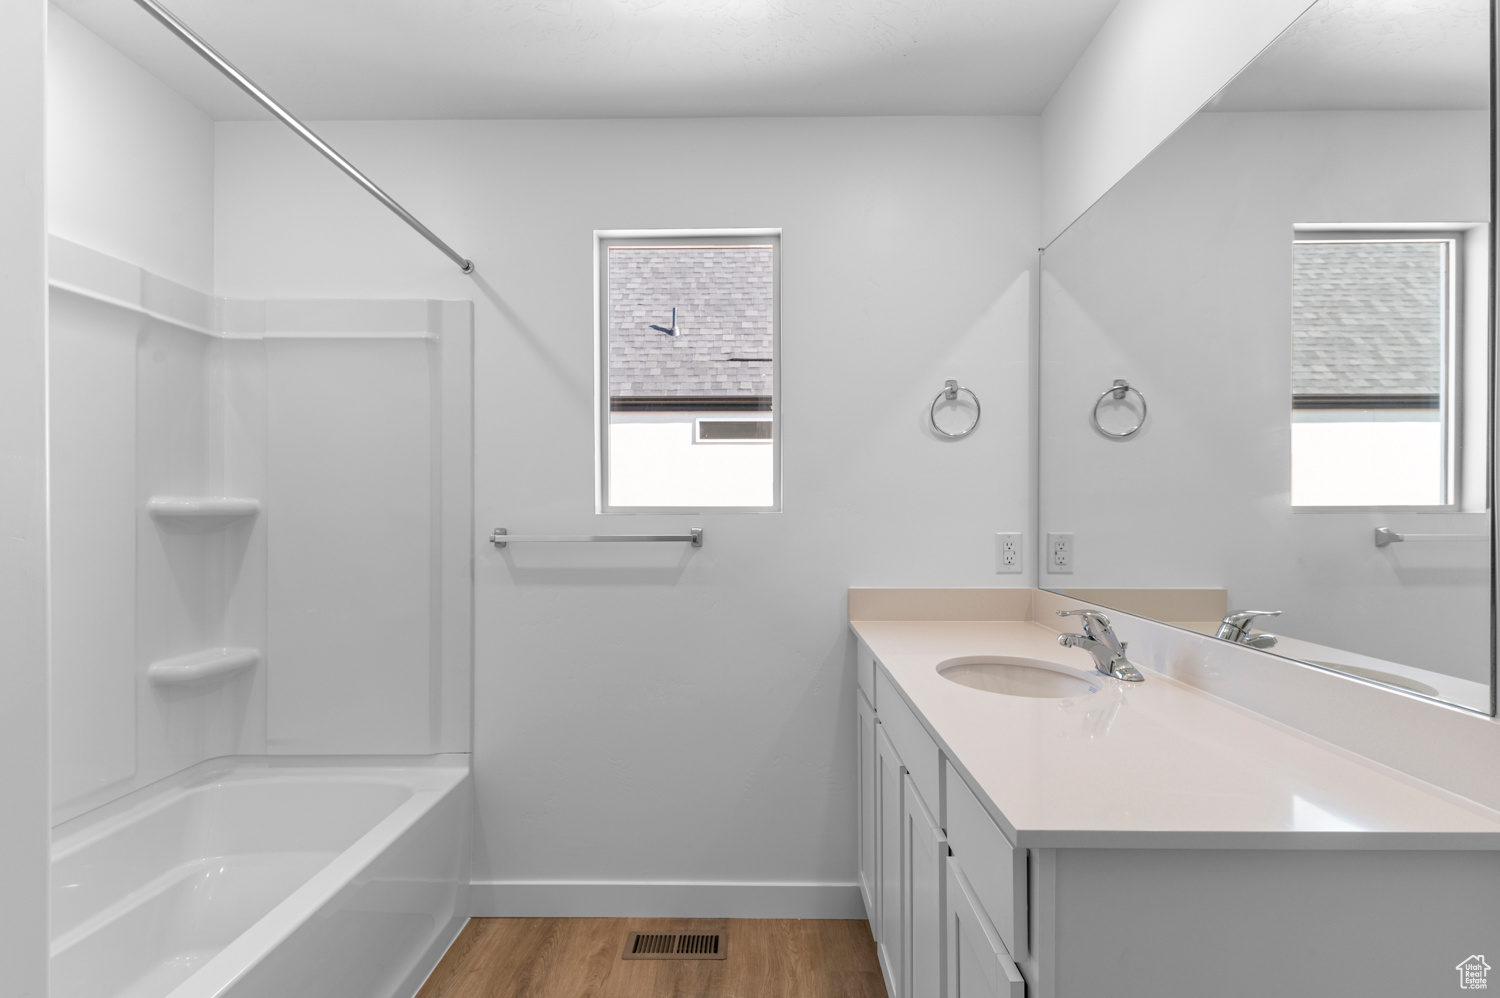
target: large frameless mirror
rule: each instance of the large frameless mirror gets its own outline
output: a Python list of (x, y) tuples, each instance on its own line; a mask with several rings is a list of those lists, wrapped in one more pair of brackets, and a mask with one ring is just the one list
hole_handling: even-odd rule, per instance
[(1043, 252), (1039, 507), (1041, 585), (1410, 693), (1493, 714), (1492, 537), (1492, 6), (1489, 0), (1322, 0)]

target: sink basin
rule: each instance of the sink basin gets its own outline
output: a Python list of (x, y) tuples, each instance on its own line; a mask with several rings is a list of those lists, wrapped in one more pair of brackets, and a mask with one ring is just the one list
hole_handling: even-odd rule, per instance
[(937, 671), (947, 680), (974, 689), (1011, 696), (1039, 698), (1065, 698), (1097, 693), (1101, 686), (1086, 673), (1060, 664), (1030, 658), (990, 656), (971, 656), (946, 660), (938, 664)]
[(1310, 664), (1392, 686), (1431, 697), (1439, 697), (1440, 691), (1429, 685), (1407, 677), (1385, 671), (1347, 664), (1314, 660), (1308, 660)]

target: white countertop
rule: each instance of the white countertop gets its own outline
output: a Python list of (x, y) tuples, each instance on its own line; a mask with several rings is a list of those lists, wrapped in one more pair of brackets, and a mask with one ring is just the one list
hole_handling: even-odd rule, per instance
[(985, 804), (1016, 846), (1031, 848), (1175, 848), (1500, 849), (1500, 814), (1146, 669), (1146, 682), (1131, 685), (1098, 675), (1099, 693), (1068, 699), (1012, 697), (963, 687), (940, 676), (935, 667), (945, 659), (975, 655), (1019, 656), (1055, 661), (1093, 672), (1092, 656), (1056, 645), (1057, 631), (1029, 621), (855, 621), (851, 625), (891, 676), (934, 738), (986, 800)]

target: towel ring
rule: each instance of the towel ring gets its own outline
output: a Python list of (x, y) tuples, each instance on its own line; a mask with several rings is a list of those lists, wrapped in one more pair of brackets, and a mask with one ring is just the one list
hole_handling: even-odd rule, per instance
[[(1148, 409), (1145, 397), (1138, 389), (1133, 387), (1124, 379), (1115, 379), (1112, 387), (1101, 393), (1090, 414), (1092, 424), (1097, 431), (1106, 436), (1117, 439), (1129, 438), (1139, 431), (1144, 424)], [(1107, 399), (1112, 397), (1116, 401), (1124, 400), (1128, 393), (1133, 393), (1140, 399), (1141, 407), (1140, 419), (1133, 427), (1122, 432), (1113, 432), (1102, 427), (1098, 418), (1099, 406)]]
[[(971, 389), (959, 386), (956, 380), (950, 379), (945, 382), (945, 388), (937, 394), (930, 407), (929, 414), (930, 423), (936, 432), (949, 439), (959, 439), (969, 436), (977, 427), (981, 417), (981, 406), (977, 396)], [(959, 391), (966, 393), (974, 403), (975, 415), (973, 421), (966, 429), (956, 432), (949, 432), (938, 425), (935, 414), (938, 403), (945, 400), (952, 401), (957, 399)]]

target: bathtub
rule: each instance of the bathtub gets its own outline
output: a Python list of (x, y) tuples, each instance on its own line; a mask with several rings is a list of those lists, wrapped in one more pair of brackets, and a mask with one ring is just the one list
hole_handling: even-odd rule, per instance
[(50, 998), (410, 998), (466, 920), (471, 789), (465, 755), (412, 758), (351, 759), (237, 758), (210, 761), (65, 823), (53, 831)]

